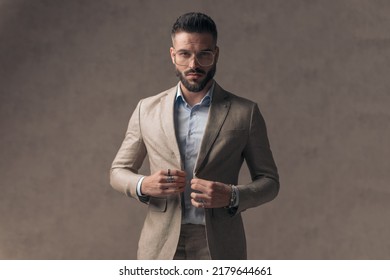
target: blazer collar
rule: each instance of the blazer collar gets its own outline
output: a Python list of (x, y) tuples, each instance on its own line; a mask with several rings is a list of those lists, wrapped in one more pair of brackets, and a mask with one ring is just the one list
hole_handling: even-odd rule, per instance
[(203, 138), (201, 144), (194, 172), (196, 176), (207, 163), (207, 157), (225, 121), (230, 108), (231, 103), (229, 99), (229, 95), (215, 82), (213, 97), (210, 108), (209, 113), (208, 119)]
[(174, 106), (177, 90), (177, 86), (176, 86), (164, 92), (166, 93), (162, 95), (160, 100), (162, 108), (160, 112), (161, 113), (160, 117), (162, 128), (165, 134), (168, 143), (167, 148), (170, 148), (176, 159), (179, 167), (181, 163), (180, 151), (176, 136), (175, 129), (174, 110)]

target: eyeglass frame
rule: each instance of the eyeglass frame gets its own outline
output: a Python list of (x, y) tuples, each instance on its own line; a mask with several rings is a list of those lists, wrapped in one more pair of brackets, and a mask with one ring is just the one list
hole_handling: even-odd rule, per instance
[[(197, 52), (193, 52), (185, 50), (182, 50), (176, 51), (177, 50), (173, 47), (171, 48), (175, 50), (174, 54), (173, 52), (174, 62), (175, 64), (181, 66), (187, 66), (191, 63), (185, 64), (187, 65), (179, 64), (176, 61), (176, 54), (181, 51), (191, 53), (191, 57), (189, 60), (189, 61), (194, 57), (196, 61), (200, 66), (204, 67), (208, 67), (214, 64), (215, 60), (216, 53), (218, 48), (215, 48), (217, 49), (213, 51), (211, 50), (204, 50)], [(213, 60), (211, 64), (207, 65), (202, 65), (199, 61), (197, 57), (198, 54), (203, 52), (204, 54), (204, 52), (211, 53), (213, 57)]]

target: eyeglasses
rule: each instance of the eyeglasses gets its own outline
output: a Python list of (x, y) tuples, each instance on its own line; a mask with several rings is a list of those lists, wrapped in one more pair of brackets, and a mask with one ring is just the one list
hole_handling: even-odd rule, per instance
[(204, 67), (211, 66), (214, 62), (215, 53), (211, 51), (201, 51), (197, 53), (192, 52), (184, 50), (180, 50), (174, 54), (174, 63), (180, 66), (188, 66), (193, 58), (194, 55), (196, 60), (199, 64), (199, 65)]

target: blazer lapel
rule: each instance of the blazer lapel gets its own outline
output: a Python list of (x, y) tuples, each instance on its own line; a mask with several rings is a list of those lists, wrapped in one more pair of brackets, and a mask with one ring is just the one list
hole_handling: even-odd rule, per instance
[(161, 114), (160, 118), (162, 127), (167, 140), (167, 147), (171, 149), (175, 156), (180, 167), (181, 163), (181, 160), (179, 147), (177, 141), (175, 130), (174, 111), (174, 104), (177, 90), (177, 86), (166, 91), (166, 94), (162, 96), (160, 100), (161, 104)]
[(194, 171), (196, 176), (206, 163), (206, 158), (216, 139), (220, 131), (228, 113), (230, 108), (230, 101), (225, 91), (216, 83), (215, 86), (209, 113), (208, 121), (205, 130)]

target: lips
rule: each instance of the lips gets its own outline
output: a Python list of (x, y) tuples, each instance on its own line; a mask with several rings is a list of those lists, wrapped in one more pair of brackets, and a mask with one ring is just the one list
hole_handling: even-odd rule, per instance
[(192, 78), (198, 78), (202, 76), (204, 74), (200, 72), (190, 72), (185, 74), (187, 75), (185, 76)]
[(186, 72), (185, 73), (186, 76), (200, 77), (201, 76), (206, 73), (200, 69), (192, 69)]
[(203, 75), (199, 73), (189, 73), (191, 74), (187, 74), (186, 76), (191, 77), (199, 77)]

